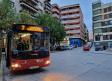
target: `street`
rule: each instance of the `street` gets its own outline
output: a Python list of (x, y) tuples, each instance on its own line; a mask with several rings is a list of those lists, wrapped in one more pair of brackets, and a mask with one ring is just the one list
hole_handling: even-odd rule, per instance
[(51, 52), (50, 56), (50, 60), (51, 62), (50, 66), (46, 67), (38, 68), (40, 69), (27, 70), (11, 72), (8, 68), (6, 68), (5, 64), (5, 60), (4, 58), (3, 65), (4, 81), (112, 81), (112, 55), (98, 54), (91, 53), (88, 51), (83, 51), (83, 47), (77, 47), (79, 48), (74, 48), (73, 50), (55, 51)]

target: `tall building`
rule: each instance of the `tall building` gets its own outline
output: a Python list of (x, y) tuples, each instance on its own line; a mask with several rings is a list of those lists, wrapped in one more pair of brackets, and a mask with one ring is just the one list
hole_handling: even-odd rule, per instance
[(51, 8), (52, 12), (52, 13), (53, 18), (55, 14), (55, 18), (56, 18), (61, 21), (61, 23), (65, 26), (66, 32), (66, 36), (63, 42), (62, 41), (62, 45), (72, 45), (77, 44), (79, 47), (82, 46), (85, 40), (85, 32), (83, 19), (83, 15), (79, 4), (70, 5), (61, 7), (59, 8), (57, 4), (52, 4), (52, 10)]
[(93, 2), (92, 5), (93, 19), (93, 28), (94, 42), (95, 47), (98, 46), (106, 46), (106, 48), (111, 47), (112, 47), (112, 3), (104, 4), (103, 3), (103, 2), (99, 0), (100, 1)]
[(85, 45), (89, 40), (89, 34), (88, 29), (84, 23), (85, 33)]
[(58, 5), (56, 4), (52, 4), (51, 14), (52, 16), (53, 17), (59, 20), (60, 20), (60, 9)]
[(89, 31), (89, 41), (93, 41), (93, 31), (91, 31), (93, 30)]
[(29, 11), (30, 15), (31, 13), (32, 18), (35, 18), (36, 16), (39, 12), (48, 13), (50, 14), (51, 12), (51, 3), (50, 5), (51, 0), (10, 0), (13, 2), (13, 6), (17, 7), (16, 8), (17, 13), (19, 13), (25, 10), (28, 11)]

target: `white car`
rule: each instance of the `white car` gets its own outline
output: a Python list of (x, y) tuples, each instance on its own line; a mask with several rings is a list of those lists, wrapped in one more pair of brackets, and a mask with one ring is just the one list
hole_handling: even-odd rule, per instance
[(65, 47), (70, 50), (72, 50), (74, 48), (70, 46)]

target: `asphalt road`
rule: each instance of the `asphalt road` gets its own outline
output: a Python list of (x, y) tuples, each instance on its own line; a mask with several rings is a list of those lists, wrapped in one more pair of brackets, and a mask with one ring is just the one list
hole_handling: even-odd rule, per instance
[(50, 66), (37, 69), (31, 70), (26, 70), (13, 72), (9, 71), (10, 70), (5, 67), (5, 60), (3, 61), (3, 65), (4, 81), (112, 81), (112, 55), (96, 54), (91, 53), (88, 51), (83, 51), (81, 47), (71, 50), (59, 51), (51, 52), (51, 62)]

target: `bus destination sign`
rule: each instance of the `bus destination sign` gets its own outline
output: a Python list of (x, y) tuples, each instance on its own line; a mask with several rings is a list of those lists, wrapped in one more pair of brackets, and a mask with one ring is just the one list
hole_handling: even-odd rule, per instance
[(42, 28), (33, 26), (29, 26), (21, 25), (21, 29), (24, 30), (31, 31), (44, 32), (44, 30)]

